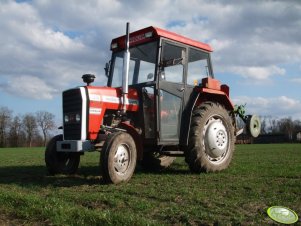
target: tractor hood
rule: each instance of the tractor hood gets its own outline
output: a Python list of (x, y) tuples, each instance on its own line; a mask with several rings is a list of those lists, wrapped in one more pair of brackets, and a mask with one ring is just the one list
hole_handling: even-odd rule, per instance
[[(122, 89), (120, 88), (105, 87), (87, 86), (88, 101), (89, 123), (88, 122), (89, 127), (88, 131), (89, 131), (89, 139), (96, 139), (96, 135), (98, 134), (102, 120), (107, 109), (108, 110), (122, 110), (123, 106), (124, 106), (123, 102)], [(126, 111), (138, 111), (138, 106), (139, 104), (137, 91), (134, 89), (129, 89), (128, 93), (125, 99), (125, 103)]]
[[(84, 140), (88, 139), (92, 140), (96, 139), (104, 116), (107, 110), (122, 110), (123, 105), (123, 101), (121, 88), (102, 87), (92, 86), (85, 86), (63, 91), (63, 108), (64, 130), (64, 140)], [(134, 89), (130, 89), (125, 99), (125, 106), (127, 111), (138, 111), (139, 104), (137, 91)]]
[[(91, 86), (87, 86), (86, 89), (87, 89), (87, 93), (90, 104), (90, 109), (97, 108), (101, 108), (102, 110), (101, 111), (108, 109), (117, 110), (120, 108), (123, 103), (122, 98), (122, 88), (103, 87)], [(136, 90), (134, 89), (129, 89), (129, 91), (125, 102), (127, 109), (127, 111), (137, 111), (138, 109), (138, 94)]]

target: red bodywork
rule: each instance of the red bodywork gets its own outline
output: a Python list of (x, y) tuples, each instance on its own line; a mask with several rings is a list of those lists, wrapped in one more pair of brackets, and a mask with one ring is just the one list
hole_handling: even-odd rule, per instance
[[(89, 100), (88, 105), (89, 109), (88, 130), (88, 139), (95, 140), (99, 131), (100, 125), (101, 127), (102, 120), (107, 109), (114, 110), (118, 110), (122, 109), (122, 100), (121, 89), (119, 88), (103, 87), (89, 86), (87, 87), (88, 91)], [(129, 92), (127, 96), (127, 100), (126, 107), (127, 111), (138, 111), (139, 105), (138, 95), (136, 89), (129, 89)]]
[[(134, 32), (130, 34), (130, 47), (136, 45), (153, 41), (158, 39), (162, 37), (188, 45), (210, 52), (212, 52), (213, 51), (210, 45), (197, 41), (188, 38), (169, 31), (154, 27), (151, 26)], [(120, 50), (125, 48), (125, 36), (121, 36), (121, 37), (113, 39), (111, 43), (111, 50), (114, 51)], [(117, 44), (116, 48), (112, 48), (112, 46), (116, 45)]]
[(230, 99), (229, 94), (229, 90), (230, 92), (229, 86), (228, 86), (224, 84), (221, 85), (220, 81), (217, 80), (209, 77), (202, 79), (202, 83), (201, 86), (196, 87), (196, 91), (204, 94), (202, 99), (200, 99), (198, 104), (200, 104), (202, 101), (211, 100), (214, 98), (214, 100), (225, 106), (227, 110), (233, 110), (234, 106)]

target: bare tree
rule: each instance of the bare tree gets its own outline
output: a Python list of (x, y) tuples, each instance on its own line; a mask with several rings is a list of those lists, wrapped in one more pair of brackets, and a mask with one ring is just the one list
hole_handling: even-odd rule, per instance
[(299, 132), (301, 132), (301, 120), (294, 120), (294, 129), (296, 133)]
[(23, 127), (26, 134), (27, 144), (27, 146), (31, 147), (32, 145), (33, 138), (35, 134), (37, 129), (37, 125), (36, 120), (33, 114), (27, 114), (25, 115), (24, 116), (22, 122)]
[(17, 147), (21, 146), (25, 139), (24, 137), (25, 137), (24, 133), (22, 130), (22, 121), (20, 116), (15, 116), (11, 122), (9, 134), (9, 142), (11, 147)]
[(267, 123), (266, 118), (267, 120), (268, 116), (262, 116), (260, 117), (261, 121), (261, 132), (259, 133), (264, 134), (268, 133), (267, 132)]
[(269, 126), (270, 124), (270, 129), (269, 129), (272, 134), (278, 133), (280, 132), (279, 129), (279, 125), (278, 120), (272, 117), (273, 116), (268, 116)]
[(6, 145), (7, 134), (8, 132), (9, 126), (11, 119), (12, 111), (6, 107), (0, 107), (0, 147), (5, 147)]
[(294, 123), (292, 119), (293, 118), (284, 118), (278, 121), (280, 131), (285, 133), (290, 141), (294, 140), (293, 139), (294, 129)]
[(44, 140), (43, 139), (44, 146), (46, 146), (47, 138), (49, 131), (53, 130), (55, 128), (55, 124), (54, 120), (55, 116), (51, 113), (44, 111), (38, 111), (40, 112), (36, 112), (36, 117), (37, 125), (39, 126), (42, 131)]
[[(301, 141), (300, 140), (301, 128), (301, 120), (294, 120), (294, 137), (296, 141)], [(299, 140), (298, 139), (299, 137)]]

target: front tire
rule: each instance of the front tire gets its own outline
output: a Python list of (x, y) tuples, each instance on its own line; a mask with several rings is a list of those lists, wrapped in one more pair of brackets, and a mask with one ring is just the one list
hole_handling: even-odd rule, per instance
[(57, 135), (50, 140), (46, 147), (45, 154), (45, 161), (48, 172), (52, 175), (57, 174), (72, 174), (76, 173), (77, 170), (79, 165), (80, 159), (80, 153), (58, 152), (57, 153), (56, 146), (57, 141), (62, 141), (63, 139), (63, 135)]
[(101, 157), (100, 162), (102, 173), (103, 178), (105, 182), (110, 183), (118, 184), (120, 183), (129, 181), (133, 174), (136, 166), (137, 156), (136, 146), (134, 141), (132, 137), (128, 133), (122, 132), (118, 132), (110, 135), (107, 139), (102, 149)]
[(230, 116), (226, 109), (217, 103), (209, 102), (204, 102), (197, 108), (193, 112), (189, 137), (189, 144), (185, 153), (185, 159), (189, 166), (191, 171), (199, 173), (200, 172), (214, 172), (226, 169), (230, 164), (234, 151), (235, 144), (234, 127)]

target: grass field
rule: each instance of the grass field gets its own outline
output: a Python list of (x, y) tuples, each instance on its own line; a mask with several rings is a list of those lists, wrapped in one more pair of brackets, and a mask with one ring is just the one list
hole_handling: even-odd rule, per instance
[[(277, 144), (273, 145), (237, 145), (233, 161), (228, 169), (220, 173), (204, 174), (191, 174), (182, 157), (178, 158), (171, 168), (161, 173), (147, 173), (137, 169), (129, 183), (116, 186), (102, 184), (98, 166), (99, 153), (87, 153), (82, 158), (78, 174), (73, 176), (48, 176), (44, 164), (44, 152), (42, 148), (22, 149), (0, 149), (0, 225), (163, 225), (276, 225), (266, 214), (267, 208), (274, 205), (282, 205), (293, 209), (301, 218), (301, 144)], [(300, 218), (297, 225), (301, 223)]]

